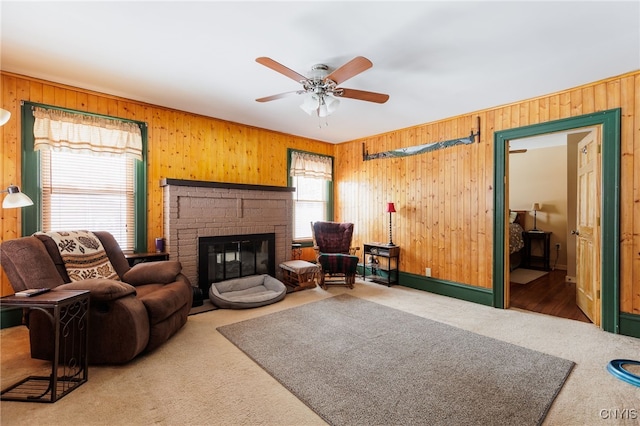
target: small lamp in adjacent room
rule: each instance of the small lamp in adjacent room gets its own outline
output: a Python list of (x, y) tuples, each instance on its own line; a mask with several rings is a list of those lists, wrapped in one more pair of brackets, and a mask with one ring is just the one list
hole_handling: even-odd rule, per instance
[(18, 208), (33, 205), (33, 202), (26, 194), (22, 193), (18, 187), (14, 185), (9, 185), (6, 190), (1, 190), (0, 193), (8, 192), (8, 195), (4, 199), (2, 203), (2, 208), (6, 209), (11, 208)]
[(531, 209), (534, 213), (534, 226), (532, 230), (533, 231), (541, 232), (540, 231), (538, 228), (537, 230), (537, 211), (541, 210), (540, 205), (539, 203), (534, 203)]
[(392, 214), (396, 212), (395, 206), (393, 202), (388, 202), (386, 208), (386, 212), (389, 213), (389, 241), (386, 246), (395, 246), (395, 245), (392, 240)]

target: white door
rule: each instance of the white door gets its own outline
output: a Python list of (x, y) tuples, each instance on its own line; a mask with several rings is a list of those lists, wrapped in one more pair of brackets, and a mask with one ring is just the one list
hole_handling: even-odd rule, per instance
[(601, 308), (600, 257), (600, 166), (600, 146), (599, 129), (595, 129), (578, 143), (577, 174), (576, 230), (571, 232), (576, 235), (576, 301), (578, 306), (595, 325), (600, 325)]

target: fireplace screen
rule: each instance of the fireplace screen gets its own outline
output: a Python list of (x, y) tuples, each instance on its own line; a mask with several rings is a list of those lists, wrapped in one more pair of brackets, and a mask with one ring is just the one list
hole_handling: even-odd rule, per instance
[(207, 296), (211, 283), (252, 275), (268, 274), (275, 277), (275, 234), (271, 233), (264, 234), (238, 235), (231, 236), (205, 237), (199, 238), (199, 273), (199, 286)]

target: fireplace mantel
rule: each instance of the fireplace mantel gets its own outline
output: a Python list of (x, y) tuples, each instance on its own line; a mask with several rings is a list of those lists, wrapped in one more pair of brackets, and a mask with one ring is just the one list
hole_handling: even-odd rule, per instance
[(162, 187), (170, 185), (179, 186), (211, 188), (247, 190), (269, 191), (280, 192), (295, 192), (295, 187), (286, 187), (250, 184), (227, 183), (211, 181), (188, 180), (169, 178), (162, 178), (159, 185)]
[[(291, 244), (293, 236), (293, 193), (296, 188), (261, 185), (228, 183), (165, 178), (161, 180), (160, 185), (163, 189), (164, 238), (171, 259), (180, 261), (185, 274), (194, 286), (198, 284), (198, 239), (202, 237), (271, 233), (275, 234), (275, 265), (291, 259)], [(280, 275), (280, 270), (276, 269), (276, 274)]]

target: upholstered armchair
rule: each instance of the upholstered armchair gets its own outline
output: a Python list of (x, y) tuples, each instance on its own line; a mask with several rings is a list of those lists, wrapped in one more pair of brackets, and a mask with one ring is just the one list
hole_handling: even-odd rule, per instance
[[(14, 290), (19, 291), (31, 288), (49, 288), (53, 291), (70, 290), (89, 290), (90, 294), (88, 355), (90, 364), (121, 364), (129, 361), (141, 353), (152, 351), (174, 335), (186, 322), (192, 304), (193, 292), (190, 282), (181, 272), (181, 264), (175, 261), (140, 263), (131, 268), (114, 237), (108, 232), (93, 232), (88, 245), (96, 246), (95, 236), (99, 240), (103, 249), (96, 250), (109, 258), (109, 275), (97, 277), (85, 272), (83, 276), (75, 276), (77, 271), (69, 270), (69, 262), (64, 260), (59, 250), (60, 242), (56, 243), (49, 235), (39, 234), (3, 242), (0, 246), (0, 262)], [(53, 336), (50, 322), (44, 313), (35, 310), (26, 312), (24, 319), (30, 334), (31, 354), (33, 358), (49, 360), (53, 358)]]
[(327, 285), (345, 285), (352, 289), (355, 282), (356, 271), (359, 258), (355, 254), (359, 247), (351, 247), (354, 225), (354, 223), (326, 222), (318, 221), (311, 224), (313, 237), (314, 249), (316, 253), (317, 262), (321, 268), (319, 283), (321, 287), (326, 289)]

